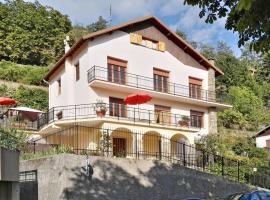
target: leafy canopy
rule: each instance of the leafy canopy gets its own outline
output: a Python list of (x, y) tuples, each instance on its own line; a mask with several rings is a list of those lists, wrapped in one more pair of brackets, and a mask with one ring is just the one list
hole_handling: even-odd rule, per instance
[(68, 16), (63, 15), (59, 12), (48, 6), (43, 6), (36, 1), (33, 3), (29, 2), (25, 2), (22, 0), (7, 0), (3, 3), (0, 2), (0, 60), (3, 59), (23, 64), (47, 65), (48, 64), (54, 62), (60, 58), (64, 54), (63, 41), (65, 36), (72, 28), (72, 26)]
[(270, 47), (270, 19), (269, 21), (270, 13), (270, 5), (269, 1), (265, 0), (226, 0), (228, 1), (220, 0), (185, 0), (184, 3), (194, 6), (198, 6), (201, 10), (198, 17), (206, 17), (206, 23), (212, 23), (218, 19), (218, 18), (227, 17), (227, 19), (225, 27), (227, 30), (231, 30), (235, 32), (238, 32), (239, 36), (238, 47), (242, 46), (246, 43), (250, 41), (250, 47), (258, 52), (268, 52)]

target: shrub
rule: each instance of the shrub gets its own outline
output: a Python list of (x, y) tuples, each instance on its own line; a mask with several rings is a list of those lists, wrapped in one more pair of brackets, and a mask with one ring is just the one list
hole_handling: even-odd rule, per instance
[(23, 148), (26, 144), (26, 135), (24, 132), (16, 130), (17, 129), (2, 129), (1, 127), (0, 132), (0, 147), (3, 147), (11, 150), (15, 150), (15, 149), (19, 150), (23, 149)]

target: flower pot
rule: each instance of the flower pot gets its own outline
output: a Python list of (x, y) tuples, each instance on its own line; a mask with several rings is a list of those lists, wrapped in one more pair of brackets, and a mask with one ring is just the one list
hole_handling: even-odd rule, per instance
[(179, 121), (179, 125), (182, 127), (188, 127), (189, 126), (189, 122), (187, 121)]
[(104, 110), (99, 110), (101, 111), (96, 111), (97, 117), (104, 117), (106, 113), (106, 111)]

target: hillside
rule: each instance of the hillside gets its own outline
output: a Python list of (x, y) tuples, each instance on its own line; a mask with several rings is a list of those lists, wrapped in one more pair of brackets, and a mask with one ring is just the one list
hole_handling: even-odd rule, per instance
[(0, 61), (0, 96), (8, 96), (13, 98), (17, 100), (19, 106), (20, 105), (25, 106), (45, 111), (48, 109), (48, 89), (46, 85), (43, 81), (43, 77), (48, 71), (48, 67), (41, 67), (29, 65), (24, 65), (18, 64), (8, 61)]

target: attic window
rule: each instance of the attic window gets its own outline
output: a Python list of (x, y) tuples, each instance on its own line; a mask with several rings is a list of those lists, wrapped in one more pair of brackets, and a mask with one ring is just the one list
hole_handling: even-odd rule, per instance
[(142, 46), (152, 49), (164, 52), (165, 50), (165, 43), (161, 41), (158, 41), (144, 37), (141, 35), (134, 33), (130, 33), (130, 42), (133, 44), (141, 45)]
[(149, 48), (156, 50), (160, 50), (158, 48), (158, 41), (153, 40), (143, 37), (142, 38), (142, 44), (141, 45), (146, 47)]

